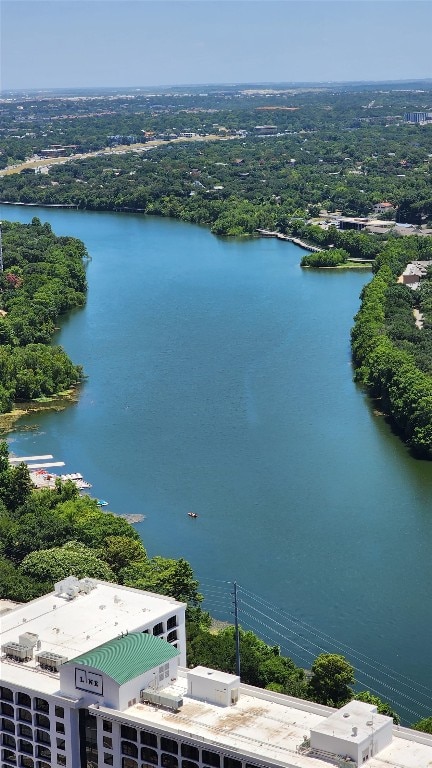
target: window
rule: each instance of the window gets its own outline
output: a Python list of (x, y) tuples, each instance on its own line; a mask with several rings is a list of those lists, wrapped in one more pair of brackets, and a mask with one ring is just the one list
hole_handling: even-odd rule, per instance
[(56, 743), (57, 749), (64, 750), (65, 750), (65, 741), (64, 739), (56, 738)]
[(65, 728), (64, 723), (58, 722), (56, 722), (56, 732), (61, 734), (65, 734)]
[(14, 716), (14, 708), (10, 704), (2, 703), (1, 706), (1, 713), (8, 716), (13, 718)]
[(164, 768), (178, 768), (178, 759), (172, 755), (163, 753), (161, 756), (161, 766)]
[(159, 680), (160, 682), (169, 677), (169, 663), (167, 663), (159, 667)]
[(168, 642), (172, 642), (177, 640), (177, 634), (176, 630), (169, 632), (167, 636), (167, 640)]
[(79, 736), (80, 740), (81, 766), (99, 766), (98, 751), (97, 728), (97, 719), (88, 710), (81, 708), (79, 711)]
[(121, 750), (122, 754), (133, 757), (138, 758), (138, 747), (134, 744), (130, 742), (126, 741), (122, 741), (121, 744)]
[(26, 753), (30, 755), (33, 755), (33, 747), (32, 743), (24, 740), (20, 740), (19, 743), (19, 750)]
[(141, 747), (141, 759), (147, 763), (153, 765), (158, 765), (158, 753), (148, 747)]
[(224, 768), (242, 768), (242, 764), (239, 760), (226, 756), (224, 758)]
[(38, 726), (43, 728), (50, 729), (50, 722), (49, 718), (44, 715), (40, 714), (36, 714), (35, 720), (37, 725)]
[(211, 752), (207, 750), (202, 750), (202, 762), (206, 764), (215, 768), (219, 768), (220, 764), (220, 758), (218, 754)]
[(13, 694), (12, 690), (6, 687), (2, 686), (0, 686), (0, 698), (3, 700), (13, 702)]
[(15, 726), (13, 721), (5, 718), (2, 718), (2, 730), (5, 731), (12, 733), (15, 733)]
[(35, 740), (40, 743), (50, 745), (51, 743), (50, 734), (44, 731), (37, 730)]
[(32, 717), (31, 712), (25, 709), (18, 708), (18, 719), (21, 720), (32, 723)]
[(104, 753), (104, 763), (108, 765), (113, 766), (113, 755), (109, 753)]
[(111, 721), (103, 720), (103, 731), (112, 733), (112, 723)]
[(6, 750), (2, 750), (2, 759), (11, 763), (15, 765), (16, 765), (16, 756), (14, 752), (4, 749)]
[(51, 765), (42, 761), (38, 761), (37, 764), (37, 768), (51, 768)]
[(62, 766), (66, 766), (66, 756), (61, 754), (57, 754), (56, 759), (57, 765)]
[(177, 627), (177, 616), (175, 615), (167, 619), (167, 630), (173, 629), (173, 628)]
[(183, 760), (182, 763), (182, 768), (199, 768), (197, 763), (193, 762), (189, 760)]
[(181, 747), (181, 753), (183, 757), (186, 757), (191, 758), (195, 760), (199, 760), (199, 750), (197, 747), (189, 745), (190, 744), (182, 744)]
[(48, 760), (51, 760), (51, 750), (44, 746), (37, 746), (37, 756)]
[(137, 729), (129, 726), (123, 725), (121, 725), (121, 737), (132, 741), (137, 741)]
[(160, 635), (164, 633), (164, 627), (162, 622), (160, 622), (154, 626), (153, 629), (153, 635), (156, 636)]
[(31, 697), (25, 693), (19, 692), (17, 698), (17, 703), (22, 706), (29, 707), (30, 709), (31, 705)]
[(156, 734), (142, 730), (141, 733), (141, 744), (144, 744), (153, 747), (157, 748), (158, 744), (157, 743), (157, 738)]
[(129, 757), (123, 757), (122, 760), (122, 768), (138, 768), (138, 763), (134, 760)]
[(26, 737), (30, 739), (33, 739), (33, 734), (32, 729), (28, 726), (20, 723), (19, 728), (19, 732), (20, 736), (22, 736)]
[(59, 718), (64, 718), (64, 708), (60, 706), (55, 706), (55, 716)]
[(14, 749), (16, 748), (16, 742), (14, 737), (8, 734), (3, 734), (2, 739), (2, 743), (4, 746), (8, 746)]
[(20, 765), (24, 768), (34, 768), (34, 762), (32, 758), (26, 756), (22, 756), (20, 760)]
[(176, 754), (178, 753), (178, 743), (173, 739), (171, 739), (167, 737), (161, 737), (161, 749), (171, 753)]
[(49, 702), (36, 696), (34, 706), (37, 711), (48, 713), (49, 711)]
[(112, 738), (107, 736), (103, 736), (103, 747), (105, 748), (112, 749)]

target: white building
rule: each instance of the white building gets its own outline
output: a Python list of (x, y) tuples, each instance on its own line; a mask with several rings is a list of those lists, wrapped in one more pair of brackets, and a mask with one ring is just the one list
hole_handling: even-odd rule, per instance
[(383, 201), (374, 205), (374, 211), (376, 214), (387, 213), (387, 212), (395, 210), (393, 204), (389, 202), (385, 201)]
[(305, 701), (243, 685), (238, 677), (203, 667), (184, 669), (185, 659), (184, 605), (168, 598), (103, 582), (68, 578), (50, 594), (7, 612), (2, 616), (0, 705), (1, 709), (1, 767), (46, 768), (61, 766), (68, 768), (151, 768), (322, 768), (329, 765), (350, 768), (367, 762), (369, 768), (425, 768), (432, 765), (432, 736), (394, 727), (390, 718), (378, 715), (374, 706), (355, 701), (338, 711)]

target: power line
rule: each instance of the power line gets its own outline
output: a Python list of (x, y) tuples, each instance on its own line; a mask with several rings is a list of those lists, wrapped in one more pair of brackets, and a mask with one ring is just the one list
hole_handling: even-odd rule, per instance
[[(273, 612), (277, 612), (279, 618), (285, 616), (292, 623), (304, 631), (315, 636), (323, 641), (330, 641), (333, 645), (338, 646), (346, 652), (347, 650), (352, 657), (358, 659), (364, 664), (395, 680), (399, 685), (403, 685), (410, 688), (423, 696), (427, 693), (428, 697), (432, 700), (430, 688), (398, 672), (351, 647), (344, 644), (329, 635), (299, 619), (293, 616), (282, 609), (264, 600), (259, 596), (242, 587), (240, 589), (261, 605)], [(293, 629), (286, 627), (287, 631), (293, 632)], [(270, 617), (270, 621), (276, 621)]]
[[(316, 658), (317, 651), (327, 653), (329, 643), (346, 653), (351, 657), (381, 676), (377, 677), (361, 667), (356, 667), (356, 679), (358, 683), (382, 698), (390, 700), (392, 704), (418, 717), (419, 714), (399, 700), (403, 699), (422, 708), (426, 705), (390, 684), (382, 676), (405, 688), (420, 697), (432, 701), (430, 689), (355, 649), (337, 640), (331, 636), (266, 600), (250, 590), (237, 584), (237, 600), (240, 623), (272, 643), (282, 644), (280, 640), (275, 641), (275, 636), (282, 638), (284, 646), (290, 645), (298, 658), (309, 667), (311, 658)], [(208, 588), (218, 601), (210, 600), (210, 604), (217, 605), (224, 610), (228, 610), (224, 602), (230, 594), (224, 591), (220, 585), (232, 586), (233, 582), (224, 582), (220, 580), (207, 580)], [(381, 686), (381, 691), (374, 687), (375, 683)], [(277, 613), (277, 619), (268, 614)], [(364, 681), (364, 677), (372, 683)], [(389, 692), (383, 693), (382, 688)], [(358, 678), (358, 672), (363, 679)], [(255, 625), (259, 625), (258, 631)]]

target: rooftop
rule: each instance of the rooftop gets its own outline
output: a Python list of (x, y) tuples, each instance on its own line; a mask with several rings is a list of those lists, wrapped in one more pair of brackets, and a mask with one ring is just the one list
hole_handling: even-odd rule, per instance
[(72, 659), (69, 663), (92, 667), (114, 679), (120, 685), (156, 667), (165, 663), (176, 656), (180, 655), (179, 651), (164, 640), (142, 632), (134, 632), (107, 642), (82, 655)]
[[(374, 707), (359, 701), (351, 701), (342, 708), (331, 714), (327, 719), (323, 720), (319, 726), (313, 729), (317, 733), (328, 734), (355, 742), (360, 743), (371, 734), (371, 728), (377, 730), (389, 723), (390, 717), (381, 715), (373, 711)], [(352, 733), (352, 728), (356, 728), (356, 732)]]
[[(235, 706), (222, 707), (187, 696), (187, 670), (179, 670), (179, 675), (175, 683), (163, 690), (183, 697), (183, 706), (177, 713), (139, 703), (127, 709), (121, 714), (138, 726), (150, 725), (189, 739), (204, 739), (208, 742), (230, 749), (234, 754), (238, 751), (250, 756), (253, 763), (290, 768), (323, 768), (327, 765), (335, 766), (334, 762), (308, 754), (300, 754), (297, 749), (309, 735), (311, 729), (326, 727), (329, 715), (337, 716), (338, 712), (327, 707), (241, 684), (239, 700)], [(367, 762), (368, 768), (428, 768), (432, 765), (432, 736), (397, 727), (393, 727), (393, 743)], [(100, 707), (100, 714), (104, 716), (111, 711)], [(374, 714), (373, 719), (376, 724), (382, 716)], [(351, 726), (357, 717), (353, 712)]]
[[(172, 598), (101, 581), (95, 581), (96, 586), (87, 594), (78, 593), (72, 600), (65, 594), (50, 593), (26, 604), (19, 605), (1, 616), (0, 645), (11, 642), (18, 642), (20, 635), (26, 632), (37, 634), (40, 643), (40, 650), (55, 653), (65, 657), (69, 660), (85, 654), (115, 638), (122, 633), (133, 632), (144, 625), (158, 623), (161, 618), (175, 613), (183, 605)], [(4, 681), (50, 693), (57, 691), (59, 686), (58, 676), (39, 671), (35, 659), (24, 663), (12, 662), (2, 659), (2, 677)]]

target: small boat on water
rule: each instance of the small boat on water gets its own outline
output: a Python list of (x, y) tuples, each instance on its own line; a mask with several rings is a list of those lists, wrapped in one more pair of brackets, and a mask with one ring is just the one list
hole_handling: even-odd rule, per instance
[(188, 516), (194, 519), (198, 518), (198, 514), (194, 512), (187, 512)]
[(97, 505), (101, 507), (104, 506), (108, 506), (109, 502), (106, 501), (101, 499), (97, 499)]

